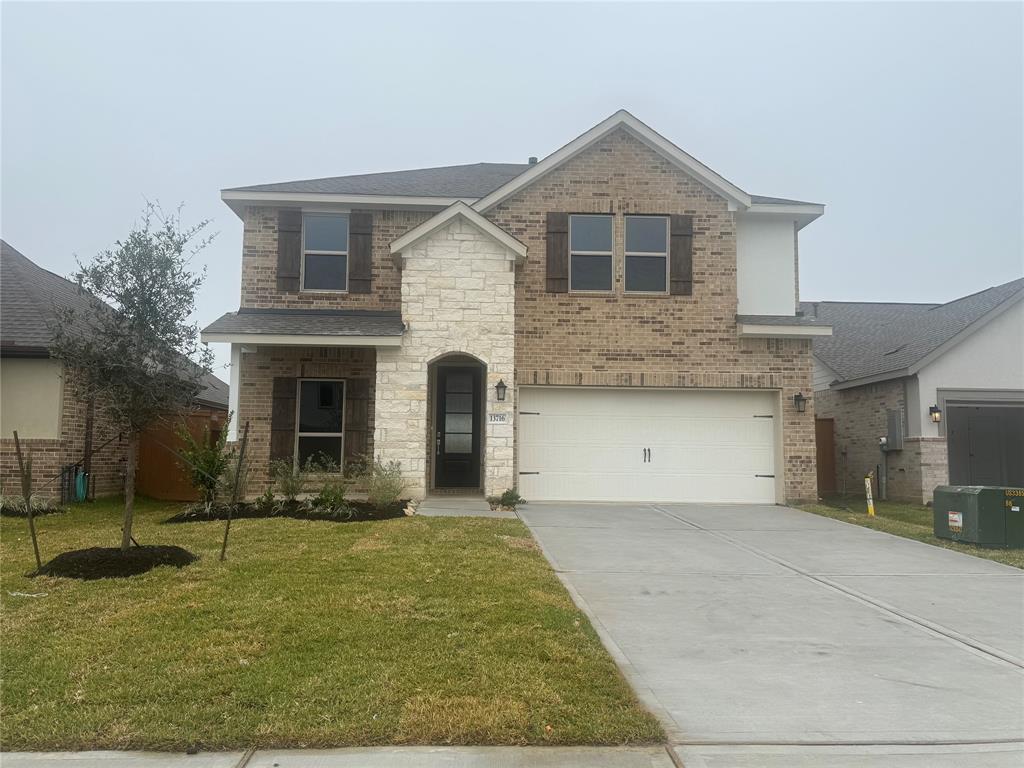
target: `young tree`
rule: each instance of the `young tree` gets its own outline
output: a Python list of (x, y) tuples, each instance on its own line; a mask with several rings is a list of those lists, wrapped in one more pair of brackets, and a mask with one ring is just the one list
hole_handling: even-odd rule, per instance
[(138, 451), (140, 432), (162, 417), (176, 415), (191, 405), (212, 362), (212, 352), (199, 344), (197, 325), (188, 321), (194, 309), (196, 292), (205, 277), (205, 269), (197, 274), (189, 271), (189, 260), (213, 239), (201, 236), (208, 220), (187, 228), (181, 225), (180, 209), (167, 215), (156, 205), (148, 203), (141, 218), (127, 237), (86, 265), (79, 262), (78, 283), (90, 296), (90, 309), (59, 311), (50, 352), (70, 369), (77, 395), (92, 402), (128, 435), (122, 551), (130, 548)]

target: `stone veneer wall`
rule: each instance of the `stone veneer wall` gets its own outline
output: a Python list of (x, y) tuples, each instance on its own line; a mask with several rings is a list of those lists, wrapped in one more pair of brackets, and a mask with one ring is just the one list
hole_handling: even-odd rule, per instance
[[(789, 500), (816, 499), (816, 483), (813, 402), (804, 413), (796, 413), (791, 396), (812, 391), (810, 343), (805, 340), (740, 339), (737, 334), (736, 219), (724, 199), (665, 160), (622, 129), (610, 135), (488, 212), (488, 217), (528, 246), (530, 254), (516, 282), (516, 384), (585, 384), (599, 386), (627, 386), (772, 388), (782, 390), (784, 493)], [(624, 214), (690, 214), (694, 222), (693, 296), (641, 296), (624, 294)], [(546, 216), (549, 211), (614, 214), (613, 290), (607, 294), (553, 294), (545, 291)]]
[[(405, 263), (402, 272), (402, 316), (408, 327), (400, 348), (379, 348), (377, 357), (375, 443), (378, 457), (400, 462), (414, 497), (423, 497), (432, 484), (427, 476), (428, 427), (429, 422), (428, 399), (430, 364), (448, 354), (464, 354), (477, 358), (487, 366), (482, 457), (484, 492), (489, 495), (514, 487), (513, 460), (513, 434), (515, 415), (515, 395), (512, 386), (504, 403), (495, 401), (494, 386), (500, 378), (510, 384), (514, 375), (514, 275), (512, 255), (499, 243), (460, 216), (403, 253)], [(487, 413), (507, 413), (506, 424), (487, 424)]]
[(242, 354), (238, 411), (239, 440), (246, 421), (251, 425), (247, 450), (249, 471), (246, 480), (246, 495), (251, 497), (261, 493), (271, 486), (270, 463), (270, 434), (271, 430), (273, 381), (275, 377), (359, 379), (367, 379), (370, 387), (368, 408), (367, 453), (373, 455), (375, 352), (373, 348), (359, 347), (342, 348), (286, 347), (260, 346), (256, 351)]
[[(60, 495), (59, 479), (54, 479), (63, 466), (81, 461), (85, 447), (85, 434), (88, 406), (79, 398), (72, 381), (65, 375), (61, 390), (60, 439), (21, 438), (22, 450), (31, 453), (33, 462), (33, 491), (41, 498), (59, 501)], [(94, 418), (92, 470), (95, 494), (99, 496), (119, 494), (123, 489), (127, 441), (118, 437), (118, 431), (97, 408)], [(20, 476), (13, 437), (0, 437), (0, 493), (7, 495), (21, 495)], [(108, 440), (113, 441), (104, 447)]]

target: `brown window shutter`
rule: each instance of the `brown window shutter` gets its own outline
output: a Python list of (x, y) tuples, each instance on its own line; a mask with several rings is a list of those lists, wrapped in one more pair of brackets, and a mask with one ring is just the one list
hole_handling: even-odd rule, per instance
[(345, 386), (344, 440), (344, 450), (343, 463), (347, 467), (362, 457), (367, 453), (368, 445), (369, 415), (369, 379), (364, 378), (346, 379)]
[(569, 214), (562, 212), (548, 212), (547, 217), (546, 292), (561, 293), (568, 293), (569, 273), (569, 235), (568, 230)]
[(350, 293), (370, 293), (372, 289), (372, 240), (373, 220), (372, 213), (368, 212), (353, 211), (349, 218), (349, 278), (348, 289)]
[(297, 386), (295, 377), (273, 377), (271, 420), (270, 461), (280, 459), (293, 460), (296, 434), (295, 428), (296, 410), (296, 394)]
[(278, 213), (278, 249), (277, 272), (277, 290), (283, 292), (297, 292), (299, 288), (301, 257), (301, 236), (302, 216), (301, 211), (292, 209), (281, 209)]
[(670, 294), (675, 295), (693, 295), (693, 265), (692, 252), (693, 236), (692, 217), (687, 215), (671, 215), (670, 220)]

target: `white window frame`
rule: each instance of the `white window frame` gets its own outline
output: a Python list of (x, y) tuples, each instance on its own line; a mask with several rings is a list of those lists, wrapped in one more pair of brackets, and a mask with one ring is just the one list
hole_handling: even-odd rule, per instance
[[(293, 464), (297, 466), (299, 462), (299, 443), (301, 437), (335, 437), (340, 438), (340, 452), (341, 460), (338, 470), (339, 474), (344, 472), (344, 452), (345, 444), (344, 437), (345, 419), (344, 415), (347, 395), (347, 380), (343, 378), (317, 377), (303, 377), (296, 380), (295, 437), (293, 453)], [(301, 422), (302, 386), (304, 381), (323, 382), (341, 382), (341, 401), (340, 405), (342, 417), (342, 431), (337, 433), (315, 432), (300, 432)]]
[[(569, 215), (568, 236), (568, 289), (570, 293), (600, 295), (608, 295), (614, 293), (615, 279), (615, 260), (614, 256), (615, 242), (615, 216), (611, 214), (593, 213), (578, 213)], [(611, 238), (611, 251), (574, 251), (572, 247), (572, 226), (573, 218), (582, 216), (607, 218), (611, 220), (612, 227)], [(610, 284), (608, 289), (573, 289), (572, 264), (574, 255), (587, 256), (610, 256)]]
[[(350, 261), (349, 257), (350, 245), (350, 217), (348, 212), (308, 211), (302, 211), (301, 239), (302, 251), (300, 266), (300, 292), (316, 293), (349, 294), (349, 284)], [(345, 250), (341, 251), (333, 250), (307, 250), (305, 242), (307, 217), (341, 217), (347, 220)], [(333, 256), (344, 256), (346, 265), (345, 274), (345, 289), (306, 288), (305, 283), (305, 266), (307, 254)]]
[[(658, 214), (631, 214), (624, 216), (623, 233), (624, 256), (623, 263), (623, 289), (625, 294), (656, 296), (668, 295), (670, 286), (670, 257), (671, 241), (670, 216)], [(630, 256), (647, 257), (659, 256), (664, 258), (665, 264), (665, 289), (658, 291), (630, 290), (628, 286), (628, 260)], [(663, 218), (665, 225), (665, 252), (646, 252), (625, 250), (628, 239), (628, 232), (629, 220), (635, 218)]]

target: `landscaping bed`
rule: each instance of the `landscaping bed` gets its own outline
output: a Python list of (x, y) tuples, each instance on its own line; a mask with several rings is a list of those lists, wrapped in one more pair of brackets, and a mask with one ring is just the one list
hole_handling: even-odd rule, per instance
[(297, 500), (286, 500), (269, 504), (243, 502), (236, 505), (232, 511), (231, 505), (218, 503), (208, 506), (200, 504), (190, 505), (162, 522), (169, 524), (196, 522), (205, 522), (228, 519), (229, 513), (232, 519), (262, 519), (275, 517), (332, 522), (361, 522), (399, 518), (405, 516), (406, 500), (383, 506), (375, 505), (365, 501), (349, 500), (341, 507), (330, 507)]
[(814, 504), (801, 505), (803, 510), (846, 522), (908, 538), (1019, 568), (1024, 568), (1024, 550), (986, 548), (934, 537), (933, 508), (918, 504), (882, 501), (875, 501), (875, 517), (867, 516), (865, 499), (853, 497), (836, 497)]
[[(664, 739), (659, 723), (638, 702), (590, 625), (538, 551), (527, 528), (516, 519), (406, 517), (340, 525), (286, 518), (240, 519), (233, 525), (226, 562), (219, 561), (223, 522), (162, 526), (180, 507), (143, 499), (138, 502), (133, 536), (141, 543), (176, 544), (200, 557), (186, 568), (157, 568), (127, 579), (82, 580), (26, 576), (35, 566), (25, 520), (0, 519), (0, 642), (2, 750), (152, 749), (169, 751), (408, 744), (641, 744)], [(43, 560), (63, 551), (111, 546), (118, 542), (121, 507), (112, 499), (37, 520)]]
[(160, 566), (184, 567), (197, 559), (195, 555), (180, 547), (168, 545), (132, 546), (124, 551), (116, 547), (93, 547), (61, 553), (42, 566), (34, 575), (72, 578), (85, 580), (131, 576), (141, 574)]

